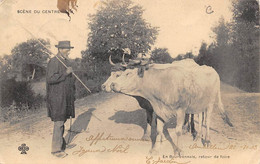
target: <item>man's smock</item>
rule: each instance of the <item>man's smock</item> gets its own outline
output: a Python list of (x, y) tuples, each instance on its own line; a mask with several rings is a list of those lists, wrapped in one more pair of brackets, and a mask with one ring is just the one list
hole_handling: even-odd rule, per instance
[[(46, 81), (47, 101), (47, 107), (48, 117), (50, 117), (52, 121), (66, 121), (71, 116), (73, 119), (75, 116), (75, 110), (74, 106), (75, 96), (75, 79), (72, 74), (66, 74), (66, 69), (64, 65), (55, 57), (51, 58), (48, 64), (47, 69)], [(68, 67), (71, 66), (70, 62), (66, 59), (62, 58), (59, 54), (57, 55)]]

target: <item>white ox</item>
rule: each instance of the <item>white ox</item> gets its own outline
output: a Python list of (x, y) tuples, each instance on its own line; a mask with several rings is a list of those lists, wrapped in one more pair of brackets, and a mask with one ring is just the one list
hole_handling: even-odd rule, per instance
[[(151, 131), (152, 118), (157, 116), (153, 116), (153, 109), (149, 101), (148, 101), (142, 97), (134, 95), (131, 96), (136, 99), (138, 102), (140, 107), (144, 109), (145, 109), (147, 117), (147, 125), (143, 135), (142, 139), (147, 140), (149, 140), (150, 135)], [(112, 63), (111, 59), (111, 55), (109, 58), (109, 60), (111, 65), (113, 65), (113, 69), (117, 71), (112, 71), (109, 78), (103, 83), (101, 87), (103, 91), (110, 92), (112, 91), (111, 87), (110, 87), (112, 82), (114, 82), (117, 78), (121, 76), (121, 75), (124, 71), (122, 64), (116, 64)], [(175, 66), (180, 66), (188, 69), (190, 68), (191, 69), (195, 66), (199, 66), (191, 59), (184, 59), (186, 60), (176, 61), (171, 64), (151, 64), (149, 67), (160, 69), (164, 69)], [(196, 136), (196, 131), (195, 133), (194, 123), (191, 121), (193, 125), (192, 127), (191, 125), (191, 129), (194, 139)], [(189, 120), (185, 120), (188, 122), (189, 122)]]
[[(182, 62), (173, 66), (167, 65), (161, 66), (155, 65), (146, 70), (138, 68), (128, 69), (121, 73), (122, 74), (111, 83), (111, 88), (113, 91), (123, 93), (129, 95), (141, 96), (148, 100), (151, 104), (156, 114), (160, 119), (157, 119), (158, 134), (163, 135), (163, 130), (168, 130), (163, 127), (169, 120), (173, 118), (177, 119), (176, 131), (177, 137), (177, 142), (178, 144), (178, 139), (181, 134), (185, 113), (194, 114), (198, 114), (205, 113), (206, 129), (205, 142), (209, 144), (209, 133), (210, 119), (214, 104), (216, 104), (222, 116), (223, 120), (231, 126), (232, 125), (224, 109), (221, 101), (220, 88), (220, 81), (219, 76), (213, 68), (206, 66), (199, 66), (195, 64), (188, 68), (184, 67)], [(179, 153), (182, 151), (173, 142), (169, 136), (165, 136), (171, 143), (175, 153)], [(199, 134), (202, 138), (201, 125), (203, 117), (199, 117)], [(158, 136), (156, 142), (152, 144), (152, 152), (158, 143)]]

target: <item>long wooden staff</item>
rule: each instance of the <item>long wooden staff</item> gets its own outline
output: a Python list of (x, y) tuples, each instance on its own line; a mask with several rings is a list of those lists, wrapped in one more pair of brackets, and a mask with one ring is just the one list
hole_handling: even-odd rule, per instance
[[(91, 92), (88, 88), (77, 75), (73, 72), (72, 73), (76, 78), (85, 88), (85, 89), (91, 93)], [(65, 68), (68, 68), (64, 62), (56, 55), (54, 56), (63, 64)], [(38, 39), (37, 40), (40, 42)], [(42, 43), (42, 45), (43, 45), (43, 44)]]

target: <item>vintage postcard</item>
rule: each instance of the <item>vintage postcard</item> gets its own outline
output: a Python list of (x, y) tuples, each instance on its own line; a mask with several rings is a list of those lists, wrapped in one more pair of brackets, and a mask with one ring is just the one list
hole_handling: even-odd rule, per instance
[(0, 0), (0, 102), (0, 164), (88, 163), (157, 164), (217, 164), (221, 163), (244, 164), (260, 164), (260, 137), (259, 42), (259, 0), (87, 0)]

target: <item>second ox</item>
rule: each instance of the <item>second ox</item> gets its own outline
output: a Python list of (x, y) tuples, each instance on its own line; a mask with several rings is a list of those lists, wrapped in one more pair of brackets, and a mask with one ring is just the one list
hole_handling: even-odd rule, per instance
[[(177, 146), (171, 139), (170, 135), (165, 135), (165, 136), (170, 142), (173, 147), (175, 153), (180, 154), (181, 150), (178, 146), (179, 137), (182, 133), (182, 126), (184, 122), (185, 113), (192, 114), (198, 114), (199, 118), (199, 135), (204, 143), (209, 143), (210, 139), (209, 136), (210, 118), (215, 103), (223, 119), (228, 125), (232, 126), (222, 104), (220, 92), (220, 81), (219, 76), (213, 68), (206, 66), (193, 65), (192, 68), (186, 68), (179, 64), (169, 67), (166, 66), (160, 67), (156, 65), (151, 67), (147, 70), (141, 67), (132, 69), (127, 69), (121, 73), (121, 75), (112, 82), (110, 87), (113, 91), (129, 95), (139, 96), (144, 98), (150, 102), (157, 117), (157, 130), (162, 137), (163, 131), (167, 134), (169, 133), (165, 128), (165, 124), (174, 118), (176, 120), (176, 124)], [(206, 131), (205, 139), (202, 135), (202, 126), (203, 120), (202, 113), (205, 113)], [(157, 136), (156, 142), (152, 142), (152, 151), (156, 148), (159, 141)]]

